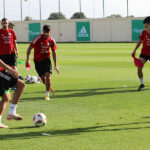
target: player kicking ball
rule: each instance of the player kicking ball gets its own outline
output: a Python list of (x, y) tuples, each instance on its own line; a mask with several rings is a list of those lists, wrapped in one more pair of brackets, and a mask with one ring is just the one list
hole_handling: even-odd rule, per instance
[(8, 126), (4, 125), (1, 120), (2, 120), (2, 116), (5, 110), (7, 105), (8, 105), (10, 98), (10, 94), (8, 90), (9, 88), (13, 86), (17, 88), (16, 89), (14, 93), (11, 106), (9, 111), (7, 115), (7, 120), (9, 120), (9, 121), (13, 119), (16, 120), (22, 120), (22, 117), (18, 114), (16, 112), (17, 105), (21, 96), (23, 93), (25, 86), (24, 82), (23, 82), (17, 78), (19, 74), (17, 70), (13, 69), (2, 61), (1, 59), (0, 62), (0, 95), (2, 98), (1, 102), (0, 103), (0, 128), (8, 128)]
[(135, 55), (137, 50), (140, 46), (142, 43), (141, 55), (140, 53), (140, 58), (139, 58), (141, 62), (143, 65), (143, 67), (137, 67), (138, 71), (138, 76), (140, 80), (141, 83), (138, 89), (138, 91), (141, 91), (145, 86), (143, 80), (143, 70), (142, 72), (145, 62), (146, 64), (147, 60), (150, 60), (150, 16), (148, 17), (146, 17), (143, 22), (144, 26), (145, 29), (144, 29), (139, 37), (139, 41), (138, 41), (136, 46), (132, 54), (133, 58)]
[(34, 48), (34, 58), (35, 68), (38, 74), (41, 78), (42, 82), (44, 83), (46, 87), (45, 100), (50, 100), (50, 93), (49, 95), (51, 88), (52, 90), (52, 84), (51, 79), (52, 69), (50, 57), (50, 53), (49, 49), (51, 48), (52, 52), (52, 54), (54, 62), (54, 68), (59, 74), (59, 70), (57, 64), (57, 58), (55, 50), (56, 50), (56, 44), (54, 40), (50, 35), (51, 31), (51, 29), (49, 25), (44, 25), (43, 28), (43, 33), (34, 38), (34, 39), (30, 44), (29, 48), (27, 50), (27, 55), (26, 66), (30, 66), (30, 62), (29, 57), (32, 49)]

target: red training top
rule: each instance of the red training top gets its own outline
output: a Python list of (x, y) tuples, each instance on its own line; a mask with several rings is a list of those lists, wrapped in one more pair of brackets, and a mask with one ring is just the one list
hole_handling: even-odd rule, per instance
[(49, 36), (48, 38), (45, 38), (43, 34), (41, 34), (36, 37), (34, 39), (30, 44), (30, 46), (34, 48), (34, 60), (39, 62), (45, 59), (45, 58), (49, 58), (50, 57), (50, 53), (49, 48), (50, 48), (50, 46), (52, 51), (56, 50), (57, 47), (56, 46), (55, 40)]
[(146, 31), (144, 29), (139, 37), (140, 40), (142, 40), (143, 46), (141, 52), (141, 54), (148, 56), (150, 56), (150, 34)]
[(17, 39), (16, 35), (14, 31), (8, 28), (7, 30), (1, 29), (0, 30), (0, 55), (8, 55), (14, 53), (14, 44), (13, 44), (16, 39)]

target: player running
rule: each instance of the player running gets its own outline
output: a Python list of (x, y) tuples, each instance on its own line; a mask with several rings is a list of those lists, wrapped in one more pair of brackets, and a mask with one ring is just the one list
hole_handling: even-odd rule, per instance
[(22, 81), (18, 79), (18, 72), (6, 64), (1, 60), (0, 61), (0, 95), (2, 98), (1, 103), (0, 101), (0, 128), (8, 128), (8, 126), (4, 125), (1, 121), (2, 120), (2, 116), (10, 99), (10, 94), (8, 90), (10, 87), (15, 86), (16, 88), (16, 89), (13, 95), (12, 102), (10, 109), (7, 115), (7, 120), (11, 120), (13, 119), (18, 120), (22, 120), (22, 117), (18, 114), (16, 112), (17, 105), (21, 96), (23, 93), (25, 86), (25, 85)]
[[(145, 29), (144, 29), (139, 37), (139, 41), (138, 41), (136, 46), (133, 52), (132, 51), (132, 56), (135, 56), (137, 49), (141, 46), (139, 45), (143, 44), (142, 47), (141, 51), (140, 58), (139, 57), (140, 60), (143, 64), (144, 67), (144, 64), (148, 61), (146, 60), (150, 60), (150, 16), (148, 17), (146, 17), (143, 22), (144, 26)], [(144, 87), (143, 76), (143, 67), (139, 67), (138, 68), (138, 76), (139, 78), (141, 83), (138, 89), (138, 91), (141, 91), (145, 86)]]
[(51, 36), (50, 38), (51, 29), (49, 25), (44, 25), (43, 28), (43, 33), (34, 38), (34, 39), (31, 43), (27, 51), (27, 55), (26, 66), (28, 66), (30, 65), (30, 61), (29, 59), (30, 53), (33, 47), (34, 49), (34, 58), (35, 68), (38, 74), (41, 78), (43, 83), (44, 83), (46, 87), (45, 100), (50, 100), (50, 96), (49, 95), (51, 89), (52, 91), (52, 86), (51, 79), (52, 69), (50, 57), (50, 53), (49, 48), (51, 47), (53, 59), (54, 61), (54, 68), (59, 74), (59, 70), (57, 64), (57, 58), (55, 50), (56, 50), (56, 44), (53, 38)]

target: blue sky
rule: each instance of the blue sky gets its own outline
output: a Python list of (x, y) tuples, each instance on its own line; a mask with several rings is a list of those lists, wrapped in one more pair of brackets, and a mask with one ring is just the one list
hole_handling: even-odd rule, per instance
[[(102, 18), (103, 16), (102, 1), (104, 0), (81, 0), (81, 4), (82, 10), (88, 18)], [(133, 15), (137, 17), (141, 17), (150, 15), (149, 7), (150, 5), (150, 0), (128, 0), (129, 1), (129, 15)], [(105, 0), (105, 16), (108, 16), (112, 14), (121, 14), (124, 18), (126, 15), (126, 0)], [(31, 16), (34, 20), (38, 20), (40, 18), (39, 15), (39, 0), (27, 0), (27, 3), (23, 0), (22, 1), (23, 5), (23, 19), (27, 16)], [(19, 20), (21, 19), (20, 10), (20, 0), (5, 0), (6, 12), (6, 17), (10, 20)], [(68, 20), (72, 15), (73, 13), (79, 11), (79, 0), (60, 0), (61, 4), (61, 11), (66, 17)], [(43, 20), (47, 19), (51, 12), (58, 12), (58, 0), (41, 0), (42, 14), (42, 20)], [(4, 15), (3, 10), (3, 0), (0, 0), (0, 17), (1, 19)]]

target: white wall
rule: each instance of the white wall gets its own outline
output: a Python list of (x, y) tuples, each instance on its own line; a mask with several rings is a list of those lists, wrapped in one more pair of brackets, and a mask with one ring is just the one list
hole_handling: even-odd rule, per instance
[(28, 42), (29, 41), (29, 37), (28, 30), (29, 32), (28, 24), (23, 22), (15, 22), (15, 30), (17, 37), (17, 41), (22, 42)]
[(132, 40), (131, 35), (131, 31), (132, 33), (131, 28), (131, 20), (125, 19), (121, 19), (117, 20), (111, 20), (111, 24), (112, 40), (114, 42), (129, 41), (131, 41)]
[(112, 37), (111, 33), (112, 35), (111, 28), (111, 22), (108, 20), (104, 20), (100, 19), (102, 20), (95, 20), (91, 21), (93, 22), (92, 34), (93, 32), (93, 40), (91, 41), (98, 42), (110, 42), (112, 41)]
[(76, 22), (72, 21), (63, 22), (61, 20), (60, 25), (60, 42), (69, 42), (67, 41), (72, 42), (76, 41), (76, 28), (75, 23)]
[[(19, 42), (27, 42), (29, 41), (28, 28), (28, 24), (34, 22), (40, 22), (41, 24), (41, 30), (42, 32), (42, 27), (44, 24), (48, 24), (50, 25), (52, 29), (52, 33), (51, 35), (56, 41), (57, 42), (76, 42), (76, 22), (80, 21), (81, 22), (85, 22), (89, 21), (90, 23), (91, 38), (91, 42), (131, 42), (132, 40), (132, 27), (131, 23), (132, 23), (130, 18), (110, 19), (106, 18), (108, 19), (92, 19), (72, 20), (53, 20), (37, 21), (33, 21), (31, 22), (27, 21), (21, 22), (14, 22), (16, 27), (15, 28), (15, 29), (18, 39)], [(142, 19), (140, 18), (133, 18), (136, 19)]]

